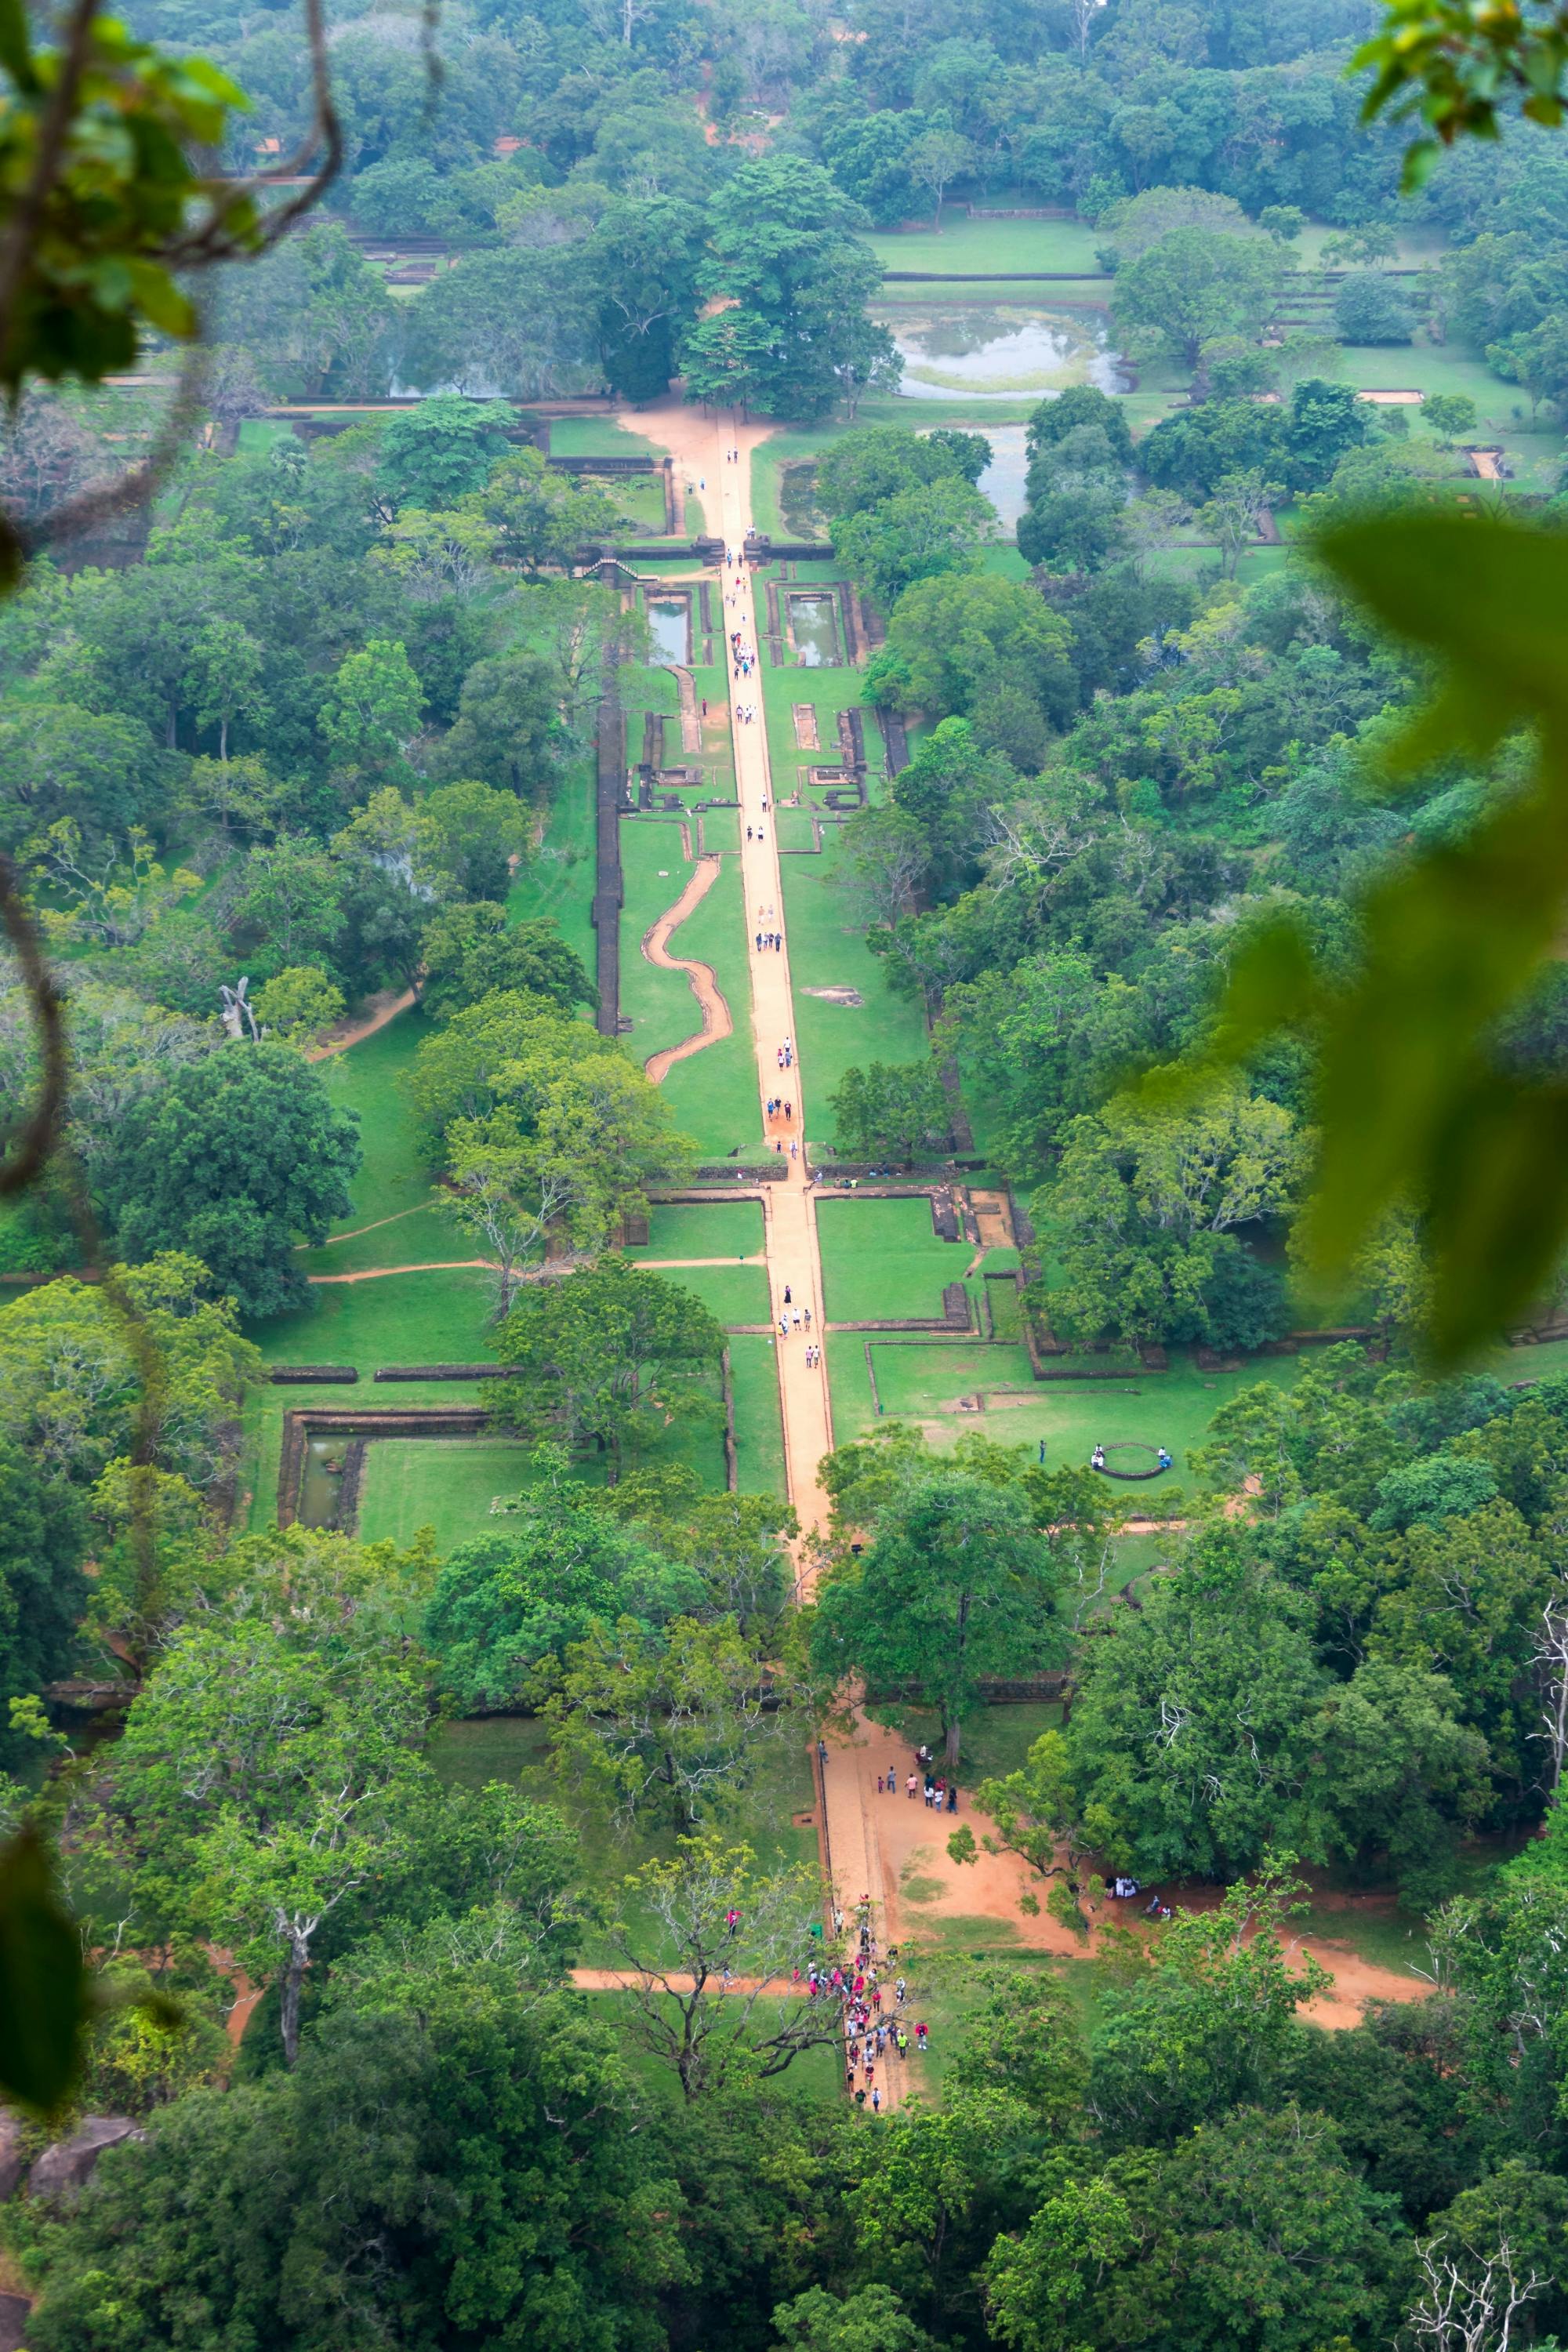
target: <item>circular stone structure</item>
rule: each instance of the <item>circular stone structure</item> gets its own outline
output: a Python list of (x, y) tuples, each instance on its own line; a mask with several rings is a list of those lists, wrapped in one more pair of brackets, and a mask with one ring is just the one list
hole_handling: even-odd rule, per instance
[[(1164, 1474), (1155, 1447), (1136, 1442), (1128, 1441), (1111, 1444), (1100, 1449), (1106, 1459), (1100, 1465), (1090, 1465), (1107, 1477), (1126, 1481), (1139, 1481), (1153, 1479)], [(1149, 1466), (1133, 1466), (1130, 1461), (1124, 1465), (1112, 1464), (1111, 1456), (1134, 1457), (1141, 1463), (1146, 1462)]]

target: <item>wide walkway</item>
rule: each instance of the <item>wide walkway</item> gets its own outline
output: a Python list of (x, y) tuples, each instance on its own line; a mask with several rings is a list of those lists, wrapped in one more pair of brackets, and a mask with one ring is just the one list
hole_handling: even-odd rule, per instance
[[(764, 1187), (765, 1245), (779, 1370), (787, 1488), (802, 1530), (795, 1552), (798, 1589), (809, 1598), (816, 1558), (809, 1539), (827, 1517), (818, 1465), (833, 1445), (821, 1262), (806, 1152), (811, 1074), (799, 1059), (793, 1004), (787, 918), (769, 758), (754, 587), (743, 553), (752, 517), (750, 460), (771, 427), (719, 418), (671, 403), (637, 414), (637, 428), (672, 453), (699, 494), (710, 529), (740, 561), (723, 566), (724, 640), (737, 630), (754, 664), (750, 676), (737, 678), (731, 660), (730, 709), (737, 791), (757, 1075), (759, 1127), (768, 1152), (785, 1166), (784, 1179)], [(826, 1840), (837, 1899), (848, 1917), (864, 1896), (871, 1900), (879, 1938), (887, 1940), (892, 1908), (875, 1803), (867, 1801), (856, 1748), (833, 1741), (819, 1773), (826, 1790)], [(818, 1363), (807, 1364), (806, 1307)], [(766, 1104), (777, 1098), (789, 1106), (789, 1115), (767, 1116)], [(779, 935), (783, 947), (756, 946), (757, 933)], [(788, 1046), (794, 1058), (781, 1069), (779, 1052)], [(816, 1103), (817, 1135), (823, 1136), (824, 1108)], [(896, 2082), (889, 2082), (889, 2104), (897, 2104)]]
[[(788, 935), (768, 761), (762, 674), (730, 682), (752, 989), (760, 1109), (769, 1150), (779, 1137), (801, 1144), (784, 1181), (769, 1186), (765, 1244), (780, 1362), (788, 1491), (805, 1537), (827, 1517), (817, 1468), (833, 1441), (826, 1360), (816, 1371), (805, 1366), (804, 1332), (777, 1333), (786, 1285), (792, 1308), (811, 1304), (813, 1334), (822, 1330), (823, 1297), (814, 1198), (805, 1173), (809, 1074), (798, 1062), (781, 1074), (776, 1051), (794, 1035)], [(999, 1853), (962, 1868), (947, 1855), (948, 1822), (887, 1783), (908, 1773), (910, 1749), (892, 1734), (857, 1717), (853, 1739), (830, 1741), (820, 1772), (826, 1793), (826, 1836), (837, 1898), (848, 1919), (863, 1896), (872, 1901), (881, 1947), (965, 1917), (1002, 1920), (1022, 1948), (1081, 1958), (1085, 1949), (1043, 1909), (1021, 1913), (1019, 1897), (1035, 1893), (1028, 1870), (1015, 1857)], [(671, 452), (702, 499), (704, 514), (731, 551), (742, 551), (751, 520), (751, 457), (771, 428), (710, 418), (673, 400), (637, 414), (636, 428)], [(1419, 1979), (1365, 1962), (1345, 1944), (1292, 1938), (1292, 1955), (1314, 1951), (1337, 1979), (1331, 1990), (1302, 2013), (1324, 2026), (1352, 2027), (1368, 2000), (1410, 2000), (1426, 1990)], [(751, 575), (744, 566), (725, 565), (725, 638), (738, 626), (749, 649), (759, 652)], [(904, 2070), (890, 2066), (882, 2074), (885, 2107), (900, 2104)], [(805, 1539), (797, 1549), (797, 1579), (808, 1597), (815, 1560)], [(792, 1102), (792, 1118), (766, 1122), (763, 1106), (774, 1096)], [(756, 930), (780, 932), (783, 950), (756, 949)], [(1203, 1902), (1184, 1889), (1184, 1908)]]

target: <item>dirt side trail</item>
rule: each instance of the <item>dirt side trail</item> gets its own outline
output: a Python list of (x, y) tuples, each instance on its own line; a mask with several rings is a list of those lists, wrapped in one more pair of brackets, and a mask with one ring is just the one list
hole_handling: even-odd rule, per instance
[(672, 1066), (733, 1034), (731, 1012), (709, 964), (670, 954), (668, 945), (672, 934), (686, 921), (719, 877), (722, 866), (719, 856), (702, 856), (677, 901), (649, 928), (640, 945), (645, 960), (658, 968), (684, 972), (700, 1008), (701, 1029), (679, 1044), (652, 1055), (643, 1067), (649, 1083), (658, 1085)]

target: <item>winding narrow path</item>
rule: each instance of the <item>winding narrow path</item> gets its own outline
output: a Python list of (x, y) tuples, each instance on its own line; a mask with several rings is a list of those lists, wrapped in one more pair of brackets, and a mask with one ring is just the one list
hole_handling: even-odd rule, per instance
[(651, 1084), (658, 1085), (672, 1066), (733, 1034), (732, 1016), (709, 964), (671, 955), (668, 944), (672, 935), (695, 909), (719, 877), (722, 866), (717, 855), (701, 857), (678, 900), (649, 928), (640, 945), (645, 959), (658, 968), (682, 971), (687, 976), (701, 1014), (701, 1029), (675, 1045), (652, 1055), (645, 1065), (645, 1074)]

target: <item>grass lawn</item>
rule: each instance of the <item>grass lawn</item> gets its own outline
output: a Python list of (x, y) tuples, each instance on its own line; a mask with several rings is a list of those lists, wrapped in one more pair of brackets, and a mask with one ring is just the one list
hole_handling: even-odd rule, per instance
[(662, 1086), (679, 1130), (693, 1138), (705, 1159), (721, 1160), (737, 1148), (742, 1155), (754, 1156), (762, 1148), (762, 1118), (748, 1003), (732, 1009), (738, 1023), (731, 1036), (671, 1067)]
[[(603, 415), (551, 418), (550, 422), (549, 453), (552, 456), (578, 457), (595, 456), (651, 456), (661, 460), (663, 455), (647, 438), (626, 429), (613, 415)], [(612, 481), (605, 486), (615, 488)]]
[(770, 1318), (768, 1278), (764, 1265), (692, 1266), (670, 1271), (662, 1277), (694, 1295), (722, 1325), (766, 1325)]
[(290, 1409), (320, 1406), (367, 1410), (377, 1406), (431, 1407), (478, 1402), (476, 1387), (450, 1382), (374, 1384), (369, 1376), (375, 1369), (393, 1364), (486, 1361), (490, 1278), (477, 1271), (395, 1275), (365, 1283), (319, 1285), (313, 1290), (314, 1307), (255, 1322), (246, 1329), (269, 1363), (353, 1364), (362, 1375), (356, 1385), (265, 1387), (252, 1392), (244, 1404), (239, 1483), (245, 1523), (252, 1530), (274, 1524), (283, 1414)]
[(780, 500), (780, 478), (786, 465), (815, 457), (837, 437), (838, 428), (776, 432), (754, 449), (751, 460), (752, 517), (759, 530), (773, 537), (795, 536), (795, 525), (785, 519)]
[(484, 1360), (487, 1351), (484, 1342), (492, 1292), (491, 1277), (479, 1270), (403, 1273), (355, 1283), (315, 1285), (312, 1307), (254, 1321), (246, 1328), (268, 1362), (355, 1364), (363, 1375), (386, 1365)]
[(864, 238), (886, 270), (932, 270), (945, 275), (968, 271), (982, 275), (1024, 270), (1099, 272), (1095, 247), (1102, 234), (1082, 220), (975, 220), (948, 210), (940, 233), (932, 229), (870, 233)]
[(441, 1553), (478, 1535), (505, 1531), (506, 1521), (490, 1515), (491, 1497), (513, 1495), (527, 1483), (532, 1449), (524, 1442), (499, 1437), (380, 1440), (367, 1447), (357, 1532), (364, 1542), (389, 1538), (405, 1547), (424, 1525), (433, 1526)]
[[(829, 1099), (848, 1067), (876, 1060), (897, 1063), (924, 1061), (930, 1049), (919, 1003), (892, 996), (882, 964), (869, 953), (865, 938), (868, 912), (863, 895), (842, 865), (840, 831), (826, 831), (821, 856), (789, 856), (783, 866), (800, 1065), (810, 1076), (813, 1091), (807, 1102), (808, 1131), (815, 1139), (830, 1138), (834, 1129)], [(810, 992), (843, 986), (858, 990), (864, 1002), (858, 1007), (826, 1002)]]
[(579, 956), (592, 980), (596, 963), (596, 936), (591, 920), (595, 864), (595, 782), (591, 762), (573, 768), (562, 782), (533, 856), (520, 873), (507, 898), (508, 916), (514, 921), (546, 916), (556, 923), (563, 940)]
[[(954, 1444), (963, 1430), (977, 1428), (996, 1443), (1036, 1449), (1043, 1437), (1050, 1467), (1086, 1462), (1094, 1444), (1127, 1441), (1169, 1447), (1174, 1458), (1174, 1472), (1164, 1479), (1121, 1489), (1138, 1507), (1164, 1509), (1181, 1492), (1189, 1449), (1204, 1442), (1212, 1415), (1227, 1398), (1262, 1380), (1288, 1383), (1295, 1378), (1301, 1359), (1263, 1358), (1237, 1373), (1203, 1373), (1177, 1353), (1167, 1374), (1139, 1372), (1110, 1380), (1033, 1381), (1024, 1349), (998, 1343), (870, 1339), (869, 1345), (884, 1420), (903, 1418), (921, 1423), (930, 1443), (940, 1449)], [(827, 1344), (836, 1442), (842, 1446), (875, 1427), (878, 1416), (865, 1365), (865, 1343), (858, 1335), (839, 1335)], [(984, 1412), (961, 1414), (937, 1408), (977, 1391), (985, 1396)]]
[(736, 1436), (738, 1492), (784, 1496), (782, 1417), (774, 1343), (772, 1337), (736, 1335), (730, 1338), (731, 1371)]
[[(700, 1015), (686, 973), (656, 967), (643, 955), (641, 944), (647, 930), (679, 898), (691, 878), (692, 868), (684, 856), (678, 820), (642, 818), (623, 823), (619, 830), (626, 898), (621, 920), (620, 1011), (633, 1024), (622, 1042), (639, 1066), (653, 1054), (684, 1040), (700, 1029)], [(670, 953), (697, 956), (683, 936), (685, 928), (671, 940)], [(727, 879), (732, 899), (738, 887), (731, 877), (721, 873), (709, 895), (725, 895)], [(733, 924), (734, 961), (740, 961), (741, 939), (737, 904)]]
[[(352, 1207), (336, 1229), (344, 1232), (427, 1203), (431, 1189), (428, 1171), (417, 1152), (416, 1124), (399, 1082), (411, 1067), (418, 1046), (435, 1029), (416, 1007), (401, 1013), (375, 1034), (317, 1066), (334, 1107), (353, 1111), (359, 1118), (363, 1163), (350, 1188)], [(312, 1256), (312, 1270), (339, 1270), (336, 1259), (316, 1267)]]
[(763, 1246), (763, 1210), (760, 1202), (751, 1200), (730, 1202), (700, 1203), (655, 1203), (650, 1214), (648, 1244), (626, 1253), (634, 1258), (681, 1260), (727, 1256), (739, 1257), (760, 1253)]
[(943, 1243), (934, 1232), (929, 1201), (822, 1197), (816, 1207), (825, 1291), (825, 1310), (830, 1322), (941, 1315), (942, 1286), (963, 1278), (973, 1252), (964, 1243)]

